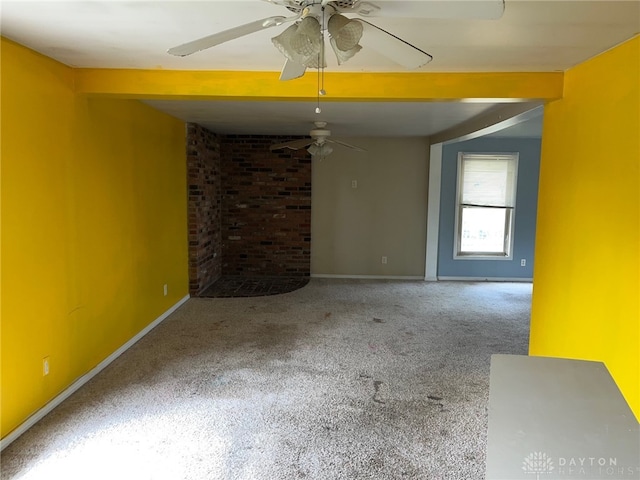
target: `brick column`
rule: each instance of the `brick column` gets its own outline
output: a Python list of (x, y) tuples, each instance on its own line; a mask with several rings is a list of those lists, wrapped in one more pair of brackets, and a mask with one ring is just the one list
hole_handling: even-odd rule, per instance
[(222, 270), (221, 213), (220, 140), (217, 135), (196, 124), (188, 123), (187, 128), (188, 214), (189, 268), (189, 288), (191, 296), (197, 296), (220, 277)]

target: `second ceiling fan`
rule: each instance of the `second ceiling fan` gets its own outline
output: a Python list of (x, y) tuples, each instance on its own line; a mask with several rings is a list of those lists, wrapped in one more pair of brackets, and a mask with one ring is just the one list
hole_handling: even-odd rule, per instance
[(353, 150), (363, 152), (367, 152), (363, 148), (333, 139), (328, 139), (331, 135), (331, 131), (327, 129), (327, 122), (321, 121), (314, 122), (315, 127), (308, 133), (311, 138), (307, 139), (294, 140), (282, 143), (271, 145), (270, 150), (272, 151), (286, 148), (294, 150), (298, 150), (307, 147), (308, 152), (315, 157), (323, 158), (332, 153), (333, 149), (332, 144), (340, 145)]
[(329, 34), (329, 42), (340, 65), (362, 49), (361, 40), (365, 45), (404, 67), (410, 69), (418, 68), (433, 60), (431, 55), (397, 36), (361, 18), (351, 18), (342, 14), (352, 14), (358, 17), (387, 16), (404, 16), (440, 18), (499, 18), (504, 10), (504, 0), (482, 0), (462, 1), (458, 0), (414, 2), (399, 1), (387, 2), (390, 6), (382, 8), (372, 3), (357, 0), (264, 0), (294, 12), (292, 16), (273, 16), (258, 20), (201, 38), (169, 49), (168, 53), (178, 56), (186, 56), (256, 32), (288, 23), (293, 23), (281, 33), (272, 38), (272, 42), (287, 59), (280, 75), (280, 80), (289, 80), (303, 76), (307, 68), (323, 68), (327, 65), (324, 53), (325, 33)]

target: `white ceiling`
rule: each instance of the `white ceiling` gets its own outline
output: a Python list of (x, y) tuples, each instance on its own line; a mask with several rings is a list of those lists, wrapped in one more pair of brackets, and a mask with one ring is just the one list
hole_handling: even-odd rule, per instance
[[(0, 29), (4, 36), (73, 67), (211, 70), (257, 70), (278, 71), (284, 60), (269, 40), (287, 26), (276, 27), (231, 41), (188, 57), (175, 57), (165, 53), (168, 48), (219, 31), (273, 15), (292, 15), (286, 8), (260, 0), (168, 1), (0, 1)], [(484, 71), (563, 71), (618, 44), (640, 32), (640, 1), (542, 0), (507, 0), (504, 16), (497, 20), (419, 18), (435, 6), (461, 2), (457, 0), (423, 1), (376, 1), (383, 14), (368, 20), (432, 54), (434, 60), (418, 70), (423, 72)], [(328, 121), (336, 134), (347, 136), (370, 135), (426, 135), (447, 129), (497, 107), (491, 103), (339, 103), (327, 101), (322, 104), (322, 120)], [(312, 113), (317, 105), (312, 102), (258, 102), (148, 101), (152, 106), (185, 120), (199, 122), (220, 133), (304, 134), (319, 116)], [(380, 72), (404, 70), (376, 52), (365, 49), (340, 67), (330, 58), (327, 71)], [(530, 135), (532, 131), (522, 130), (521, 135)]]
[(428, 103), (384, 102), (384, 115), (379, 102), (321, 102), (321, 114), (315, 114), (316, 102), (249, 102), (221, 101), (217, 102), (197, 101), (188, 102), (164, 100), (162, 101), (145, 101), (150, 105), (181, 119), (201, 124), (212, 131), (223, 134), (255, 134), (276, 135), (281, 134), (306, 135), (313, 126), (313, 121), (320, 120), (328, 122), (333, 133), (342, 136), (427, 136), (451, 127), (495, 108), (494, 103), (456, 103), (432, 102)]

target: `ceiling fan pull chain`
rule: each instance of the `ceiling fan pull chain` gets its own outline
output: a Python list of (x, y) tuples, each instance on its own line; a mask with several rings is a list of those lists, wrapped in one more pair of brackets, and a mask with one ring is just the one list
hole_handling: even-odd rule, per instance
[(321, 73), (320, 72), (320, 68), (318, 69), (317, 78), (318, 89), (317, 92), (317, 106), (315, 110), (316, 115), (317, 114), (321, 113), (320, 102), (320, 82), (321, 84), (320, 77)]
[(326, 91), (324, 89), (324, 60), (325, 40), (324, 36), (325, 14), (325, 8), (323, 3), (321, 11), (322, 13), (321, 36), (321, 44), (319, 53), (318, 66), (318, 73), (317, 106), (315, 112), (317, 114), (321, 113), (320, 102), (320, 97), (326, 95)]

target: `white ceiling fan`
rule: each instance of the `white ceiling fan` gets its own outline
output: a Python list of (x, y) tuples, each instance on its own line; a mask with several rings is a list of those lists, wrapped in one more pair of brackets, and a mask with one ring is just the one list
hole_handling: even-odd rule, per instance
[(293, 24), (271, 40), (287, 59), (279, 79), (288, 80), (303, 76), (307, 68), (324, 68), (326, 64), (324, 42), (325, 32), (328, 32), (330, 44), (336, 55), (338, 64), (345, 62), (363, 48), (359, 42), (406, 68), (411, 69), (419, 68), (432, 60), (431, 55), (397, 36), (361, 18), (348, 17), (343, 14), (360, 17), (457, 18), (476, 18), (493, 19), (502, 17), (504, 9), (504, 0), (471, 0), (381, 1), (376, 4), (358, 0), (263, 0), (278, 6), (284, 7), (295, 14), (287, 17), (281, 15), (264, 18), (198, 39), (169, 49), (167, 53), (178, 56), (186, 56), (259, 31), (289, 23)]
[(294, 150), (298, 150), (306, 147), (310, 154), (316, 157), (324, 158), (334, 151), (331, 144), (336, 144), (354, 150), (362, 152), (367, 152), (362, 148), (344, 142), (329, 139), (331, 131), (326, 128), (328, 122), (320, 121), (314, 122), (315, 128), (308, 132), (311, 138), (291, 141), (272, 145), (269, 149), (272, 151), (286, 148)]

